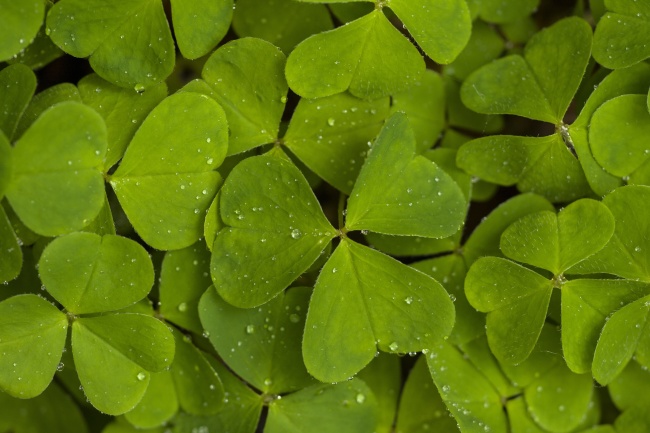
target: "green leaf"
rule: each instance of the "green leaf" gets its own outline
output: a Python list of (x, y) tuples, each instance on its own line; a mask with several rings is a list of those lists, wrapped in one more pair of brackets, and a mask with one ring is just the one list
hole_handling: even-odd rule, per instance
[[(354, 378), (343, 383), (333, 385), (321, 384), (315, 385), (271, 402), (269, 406), (269, 413), (264, 432), (269, 433), (300, 433), (311, 430), (318, 425), (318, 431), (324, 433), (357, 433), (374, 431), (377, 421), (378, 413), (377, 402), (369, 387), (361, 380)], [(323, 412), (328, 414), (328, 422), (323, 423)]]
[(267, 394), (282, 394), (300, 389), (314, 383), (304, 367), (300, 346), (310, 292), (307, 288), (294, 288), (287, 292), (276, 297), (261, 308), (247, 309), (236, 308), (223, 301), (214, 288), (210, 288), (201, 299), (199, 306), (199, 313), (210, 340), (222, 359), (241, 377), (256, 388)]
[(89, 223), (100, 211), (104, 198), (104, 184), (101, 168), (106, 146), (106, 130), (102, 118), (90, 108), (74, 102), (64, 102), (45, 111), (23, 135), (13, 148), (13, 180), (6, 194), (12, 207), (23, 223), (34, 232), (46, 236), (60, 235), (80, 229)]
[[(328, 2), (328, 6), (334, 17), (338, 19), (342, 23), (348, 23), (368, 14), (374, 10), (376, 4), (374, 0), (361, 0), (358, 2), (347, 2), (350, 0), (336, 0)], [(313, 3), (316, 0), (298, 0), (300, 1)]]
[(341, 93), (333, 96), (317, 99), (301, 99), (294, 112), (286, 134), (283, 139), (284, 144), (306, 165), (320, 177), (340, 191), (349, 195), (370, 148), (370, 145), (380, 131), (384, 121), (388, 116), (390, 108), (390, 99), (386, 98), (370, 101), (361, 100), (346, 93)]
[(67, 334), (68, 324), (67, 317), (47, 301), (35, 295), (17, 295), (0, 303), (0, 346), (3, 355), (0, 359), (0, 388), (11, 396), (23, 399), (36, 397), (46, 389), (52, 380), (61, 356)]
[[(36, 76), (28, 67), (21, 65), (11, 65), (0, 71), (0, 129), (9, 140), (13, 139), (16, 128), (36, 89)], [(7, 1), (2, 1), (3, 5), (0, 9), (19, 7), (3, 3), (12, 3)], [(27, 7), (24, 3), (21, 7)], [(7, 41), (0, 36), (0, 39)], [(0, 28), (4, 27), (0, 23)]]
[(431, 255), (453, 251), (460, 247), (460, 239), (462, 235), (462, 229), (451, 236), (441, 239), (407, 236), (395, 236), (376, 233), (367, 233), (365, 237), (369, 245), (389, 255), (398, 257), (421, 256)]
[(35, 37), (43, 21), (45, 10), (45, 2), (41, 0), (24, 0), (20, 2), (16, 2), (11, 0), (0, 0), (0, 10), (4, 11), (0, 18), (0, 38), (3, 42), (0, 46), (0, 61), (8, 60), (16, 55), (30, 44)]
[(487, 379), (456, 349), (448, 343), (443, 343), (431, 348), (431, 350), (426, 356), (429, 371), (448, 409), (457, 421), (460, 431), (470, 433), (483, 433), (487, 431), (498, 433), (507, 433), (506, 419), (501, 404), (501, 398)]
[[(453, 77), (447, 76), (443, 76), (445, 91), (447, 102), (447, 109), (448, 123), (450, 127), (457, 128), (464, 130), (477, 132), (482, 134), (495, 133), (503, 129), (504, 123), (503, 117), (499, 115), (490, 115), (480, 114), (470, 109), (462, 102), (460, 93), (461, 85)], [(455, 130), (448, 129), (445, 136), (459, 134)]]
[(405, 114), (395, 113), (387, 122), (373, 146), (354, 186), (348, 205), (346, 224), (347, 230), (368, 230), (380, 233), (399, 235), (415, 235), (438, 238), (445, 237), (455, 233), (462, 224), (466, 210), (466, 202), (458, 185), (433, 162), (415, 153), (416, 149), (415, 137), (409, 127)]
[[(375, 99), (404, 91), (416, 83), (425, 69), (424, 61), (415, 47), (397, 31), (380, 10), (375, 10), (365, 16), (336, 29), (311, 36), (297, 46), (287, 60), (286, 75), (290, 88), (299, 95), (306, 98), (316, 98), (330, 96), (348, 90), (355, 96), (366, 99)], [(376, 68), (377, 63), (382, 63), (382, 68)], [(391, 52), (390, 56), (382, 55), (386, 52)]]
[(9, 142), (3, 133), (0, 130), (0, 201), (4, 196), (5, 192), (11, 183), (13, 167), (12, 152), (12, 148)]
[(465, 283), (465, 292), (471, 305), (480, 311), (488, 313), (486, 329), (490, 347), (496, 357), (502, 362), (512, 364), (520, 363), (527, 358), (535, 346), (545, 321), (550, 298), (553, 287), (552, 282), (532, 271), (508, 260), (494, 257), (485, 257), (477, 260), (468, 271)]
[(444, 85), (439, 74), (427, 69), (419, 81), (418, 80), (410, 90), (392, 96), (391, 112), (403, 112), (407, 114), (410, 125), (414, 132), (416, 139), (416, 152), (420, 153), (432, 147), (437, 142), (445, 124), (445, 94)]
[(473, 231), (463, 247), (463, 256), (466, 262), (470, 265), (482, 256), (502, 256), (499, 244), (502, 233), (513, 223), (520, 218), (529, 214), (544, 211), (554, 211), (554, 208), (549, 201), (538, 195), (530, 193), (518, 195), (501, 204), (492, 211)]
[(650, 414), (647, 410), (647, 408), (641, 407), (635, 407), (626, 411), (616, 419), (615, 423), (616, 431), (620, 433), (624, 432), (627, 433), (642, 433), (647, 432), (650, 427)]
[(139, 93), (129, 89), (123, 89), (108, 82), (97, 75), (91, 74), (81, 79), (78, 84), (79, 92), (84, 103), (91, 107), (103, 117), (106, 123), (108, 138), (108, 147), (103, 169), (107, 170), (121, 159), (128, 145), (136, 131), (149, 112), (167, 96), (167, 86), (163, 83), (150, 87), (144, 92)]
[(643, 138), (650, 133), (650, 115), (647, 104), (647, 95), (623, 95), (610, 100), (599, 107), (592, 118), (589, 130), (589, 140), (595, 160), (609, 172), (621, 177), (631, 174), (650, 158), (650, 147)]
[(562, 286), (562, 345), (564, 357), (569, 368), (576, 373), (584, 373), (590, 371), (597, 342), (602, 329), (610, 315), (619, 308), (644, 296), (650, 294), (650, 284), (626, 280), (580, 279), (569, 281)]
[(454, 418), (448, 416), (447, 408), (443, 402), (433, 382), (426, 363), (426, 356), (420, 356), (410, 371), (401, 395), (398, 416), (395, 429), (396, 433), (419, 433), (429, 431), (442, 431), (452, 433), (460, 433)]
[(211, 266), (213, 282), (219, 293), (227, 302), (238, 307), (249, 308), (263, 304), (273, 298), (310, 267), (336, 233), (325, 217), (314, 194), (301, 173), (286, 157), (269, 154), (245, 159), (229, 175), (221, 191), (220, 209), (222, 220), (227, 226), (219, 232), (214, 243)]
[(170, 75), (174, 66), (174, 44), (161, 1), (139, 0), (63, 0), (56, 3), (50, 10), (47, 17), (48, 35), (65, 52), (76, 57), (90, 57), (90, 63), (94, 71), (103, 78), (119, 86), (139, 90), (143, 90), (162, 81)]
[(33, 97), (23, 113), (14, 132), (14, 138), (18, 138), (22, 136), (25, 131), (33, 124), (35, 120), (48, 109), (59, 103), (67, 101), (82, 102), (78, 89), (75, 85), (68, 83), (60, 83), (44, 90)]
[(635, 64), (650, 56), (650, 39), (648, 35), (650, 27), (650, 6), (646, 3), (633, 0), (608, 0), (605, 5), (609, 11), (599, 20), (594, 36), (594, 58), (602, 65), (610, 69), (624, 68)]
[(650, 395), (646, 391), (650, 383), (650, 374), (647, 367), (643, 367), (633, 361), (628, 363), (624, 370), (608, 385), (608, 391), (616, 407), (621, 410), (626, 410), (632, 407), (637, 406), (647, 407), (650, 406)]
[(179, 331), (174, 329), (175, 350), (174, 361), (170, 370), (175, 386), (181, 408), (187, 413), (195, 415), (209, 415), (218, 412), (222, 405), (224, 398), (224, 388), (217, 373), (208, 361), (203, 353), (192, 344), (190, 338), (184, 335)]
[(210, 52), (223, 38), (229, 29), (233, 14), (234, 4), (233, 0), (223, 0), (217, 1), (203, 0), (199, 1), (193, 0), (171, 0), (175, 39), (181, 53), (186, 59), (196, 59)]
[(212, 283), (210, 276), (210, 255), (201, 241), (191, 246), (181, 250), (167, 252), (162, 262), (159, 281), (159, 312), (168, 321), (200, 335), (204, 331), (199, 318), (198, 309), (199, 299)]
[(72, 347), (75, 365), (85, 394), (93, 406), (100, 411), (112, 415), (118, 415), (132, 410), (142, 398), (148, 386), (151, 372), (159, 372), (171, 364), (174, 356), (174, 341), (170, 332), (162, 322), (152, 317), (140, 314), (125, 313), (77, 319), (72, 325)]
[(15, 279), (20, 273), (23, 262), (23, 256), (18, 239), (2, 206), (0, 206), (0, 250), (2, 253), (2, 261), (0, 261), (0, 283), (6, 283)]
[(593, 377), (602, 385), (606, 385), (614, 379), (621, 373), (633, 356), (643, 366), (650, 367), (650, 332), (647, 328), (650, 311), (650, 296), (646, 296), (627, 305), (613, 314), (606, 323), (598, 340), (592, 366)]
[(147, 429), (163, 425), (177, 413), (179, 406), (173, 380), (169, 371), (163, 371), (158, 373), (152, 373), (145, 394), (132, 411), (125, 413), (125, 417), (135, 428)]
[(279, 125), (285, 106), (288, 88), (284, 76), (284, 70), (286, 59), (283, 53), (273, 45), (263, 40), (252, 38), (242, 38), (228, 43), (222, 46), (210, 56), (203, 69), (202, 76), (212, 90), (210, 94), (224, 109), (230, 130), (228, 155), (233, 155), (275, 141), (278, 135)]
[(463, 286), (467, 271), (467, 266), (461, 255), (455, 254), (446, 255), (418, 262), (411, 264), (412, 267), (430, 276), (441, 283), (452, 299), (456, 312), (456, 320), (449, 341), (455, 344), (462, 344), (470, 341), (485, 332), (485, 320), (483, 315), (477, 312), (474, 308), (470, 306), (463, 290)]
[(470, 108), (480, 113), (491, 114), (512, 114), (557, 124), (561, 123), (565, 113), (578, 88), (590, 57), (592, 36), (590, 26), (582, 19), (574, 17), (561, 20), (533, 36), (526, 46), (523, 57), (518, 55), (508, 56), (487, 65), (473, 73), (462, 85), (462, 101)]
[(545, 431), (534, 422), (527, 410), (527, 405), (525, 400), (523, 397), (507, 400), (506, 407), (511, 428), (511, 431), (515, 432), (538, 433), (545, 433)]
[(614, 216), (616, 223), (615, 231), (607, 245), (597, 253), (568, 271), (568, 273), (607, 273), (629, 279), (650, 282), (650, 249), (639, 240), (650, 238), (650, 222), (644, 216), (650, 212), (649, 206), (650, 200), (650, 187), (644, 186), (626, 186), (615, 190), (604, 198), (603, 202), (609, 209)]
[(480, 7), (480, 15), (482, 19), (488, 22), (501, 24), (508, 23), (523, 19), (537, 10), (540, 0), (481, 0)]
[(43, 252), (39, 261), (39, 270), (40, 278), (50, 294), (69, 311), (75, 314), (86, 314), (117, 310), (133, 304), (145, 297), (152, 288), (154, 277), (153, 266), (146, 250), (133, 240), (113, 235), (100, 236), (92, 233), (83, 233), (79, 232), (57, 238), (48, 245)]
[(29, 399), (15, 399), (4, 393), (0, 393), (0, 406), (3, 415), (0, 419), (0, 431), (6, 432), (29, 433), (45, 432), (56, 433), (88, 433), (88, 428), (78, 405), (65, 390), (54, 382), (40, 396)]
[(115, 223), (113, 217), (108, 197), (106, 194), (103, 206), (96, 218), (81, 230), (88, 232), (97, 234), (101, 236), (108, 235), (115, 235), (116, 233)]
[(433, 345), (451, 332), (454, 316), (453, 304), (443, 287), (427, 275), (406, 266), (383, 254), (344, 238), (323, 268), (316, 284), (308, 312), (303, 343), (303, 356), (308, 371), (319, 380), (333, 382), (343, 380), (355, 374), (372, 360), (377, 350), (403, 353), (420, 351)]
[(220, 190), (215, 196), (206, 214), (204, 225), (204, 237), (205, 243), (209, 251), (211, 250), (218, 232), (225, 226), (221, 219), (219, 205), (221, 194)]
[(168, 97), (151, 112), (137, 131), (122, 160), (120, 165), (111, 178), (110, 182), (130, 222), (145, 242), (157, 249), (167, 250), (184, 248), (194, 243), (202, 236), (204, 216), (219, 186), (221, 176), (212, 170), (219, 166), (225, 157), (227, 145), (227, 127), (224, 113), (217, 103), (202, 95), (183, 92)]
[(215, 432), (246, 433), (251, 433), (255, 431), (262, 411), (262, 397), (254, 392), (222, 364), (212, 358), (207, 359), (223, 381), (224, 387), (228, 392), (228, 397), (224, 399), (222, 408), (217, 414), (208, 416), (199, 416), (186, 414), (182, 412), (174, 419), (174, 433), (184, 433), (203, 428)]
[(516, 185), (521, 192), (534, 192), (543, 196), (554, 202), (572, 201), (588, 194), (590, 190), (579, 162), (564, 142), (560, 133), (544, 137), (496, 136), (489, 136), (476, 139), (465, 144), (458, 150), (457, 165), (467, 172), (480, 178), (504, 186)]
[(289, 54), (296, 45), (309, 36), (324, 31), (332, 29), (333, 25), (329, 12), (325, 5), (307, 5), (291, 0), (277, 0), (272, 3), (268, 2), (260, 2), (256, 0), (238, 0), (236, 9), (233, 18), (233, 28), (240, 37), (255, 37), (263, 39), (281, 48), (284, 53)]
[(482, 373), (497, 391), (502, 398), (506, 397), (510, 397), (521, 394), (521, 389), (510, 381), (503, 371), (497, 360), (491, 352), (485, 331), (471, 341), (464, 342), (458, 347), (481, 374)]
[(444, 74), (453, 76), (460, 81), (465, 80), (473, 71), (486, 64), (497, 59), (504, 49), (505, 44), (504, 41), (495, 28), (481, 21), (477, 21), (473, 23), (471, 36), (467, 45), (457, 58), (444, 69)]
[(367, 367), (360, 371), (357, 377), (366, 383), (376, 398), (379, 410), (378, 423), (375, 430), (376, 433), (392, 433), (395, 419), (402, 381), (401, 376), (401, 363), (399, 357), (389, 354), (379, 354)]
[(427, 0), (388, 0), (387, 5), (397, 16), (424, 52), (437, 63), (448, 64), (456, 58), (466, 45), (470, 37), (472, 26), (469, 10), (464, 0), (448, 0), (436, 1), (434, 6)]
[(551, 271), (554, 275), (558, 275), (590, 256), (596, 253), (606, 245), (614, 232), (615, 221), (612, 213), (600, 202), (590, 199), (581, 199), (564, 208), (556, 215), (552, 212), (546, 211), (527, 215), (517, 220), (504, 231), (501, 238), (501, 250), (509, 258)]

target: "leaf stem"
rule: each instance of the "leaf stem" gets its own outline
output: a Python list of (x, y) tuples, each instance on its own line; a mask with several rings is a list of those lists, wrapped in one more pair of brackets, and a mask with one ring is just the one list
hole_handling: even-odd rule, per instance
[(345, 194), (341, 193), (340, 192), (338, 203), (338, 209), (337, 213), (338, 217), (338, 225), (339, 229), (343, 229), (345, 224), (345, 218), (346, 208), (345, 210), (346, 200), (347, 196)]

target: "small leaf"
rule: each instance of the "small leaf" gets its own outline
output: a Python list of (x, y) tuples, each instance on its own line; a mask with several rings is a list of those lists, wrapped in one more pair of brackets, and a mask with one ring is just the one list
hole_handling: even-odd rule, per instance
[[(355, 96), (366, 99), (375, 99), (404, 91), (413, 85), (418, 80), (425, 69), (424, 61), (415, 47), (397, 31), (380, 10), (376, 10), (341, 27), (309, 37), (297, 46), (287, 60), (286, 75), (290, 88), (299, 95), (306, 98), (316, 98), (330, 96), (348, 90)], [(381, 74), (376, 66), (379, 61), (382, 65)], [(391, 52), (392, 56), (383, 56), (384, 52)]]
[(589, 199), (581, 199), (562, 209), (557, 216), (552, 212), (541, 212), (527, 215), (516, 221), (505, 230), (501, 238), (501, 250), (509, 258), (551, 271), (555, 275), (559, 275), (571, 267), (601, 250), (607, 243), (614, 232), (614, 218), (610, 211), (602, 203)]
[(635, 64), (650, 56), (650, 38), (649, 34), (650, 26), (650, 8), (647, 3), (634, 0), (607, 0), (606, 5), (608, 10), (598, 23), (594, 36), (594, 58), (602, 65), (610, 69), (624, 68)]
[(288, 89), (284, 76), (284, 70), (286, 59), (283, 53), (273, 45), (260, 39), (250, 38), (241, 38), (223, 45), (210, 56), (203, 69), (202, 77), (209, 85), (212, 91), (209, 95), (217, 101), (224, 109), (230, 130), (228, 155), (234, 155), (262, 145), (274, 142), (278, 135), (280, 121), (285, 108), (286, 97)]
[(316, 284), (308, 312), (303, 343), (303, 356), (308, 371), (319, 380), (332, 382), (344, 380), (359, 371), (373, 359), (378, 348), (383, 351), (404, 353), (422, 351), (449, 335), (453, 325), (454, 313), (453, 304), (444, 288), (432, 278), (372, 249), (344, 239), (339, 245), (323, 268)]
[(162, 101), (167, 95), (167, 86), (163, 83), (150, 87), (146, 91), (138, 93), (130, 89), (123, 89), (106, 81), (95, 74), (90, 74), (81, 79), (78, 84), (79, 92), (84, 103), (91, 107), (103, 117), (106, 123), (108, 136), (108, 147), (103, 169), (107, 170), (121, 159), (129, 143), (142, 122), (152, 109)]
[(562, 345), (564, 357), (569, 368), (576, 373), (585, 373), (590, 371), (598, 339), (608, 317), (623, 305), (628, 304), (650, 293), (650, 284), (627, 280), (579, 279), (569, 281), (562, 286)]
[(76, 314), (96, 313), (121, 309), (133, 304), (145, 297), (152, 288), (154, 277), (153, 267), (147, 252), (135, 241), (123, 237), (112, 235), (101, 236), (91, 233), (75, 233), (55, 239), (45, 248), (39, 261), (39, 274), (49, 293), (69, 311)]
[(483, 20), (492, 23), (509, 23), (523, 19), (537, 10), (540, 0), (481, 0), (480, 7), (480, 15)]
[(601, 385), (606, 385), (614, 379), (621, 373), (633, 356), (642, 366), (650, 367), (650, 333), (647, 329), (648, 323), (648, 317), (650, 313), (650, 296), (647, 296), (625, 306), (613, 314), (604, 326), (596, 347), (592, 367), (593, 376)]
[(333, 25), (328, 9), (325, 5), (307, 5), (291, 0), (277, 0), (272, 3), (255, 0), (238, 0), (236, 9), (233, 18), (233, 28), (240, 37), (255, 37), (263, 39), (279, 47), (286, 54), (290, 53), (296, 45), (306, 38), (314, 34), (332, 29)]
[(224, 159), (227, 146), (227, 127), (224, 112), (216, 102), (202, 95), (183, 92), (168, 97), (151, 112), (137, 131), (122, 160), (120, 165), (111, 178), (110, 182), (129, 220), (143, 240), (155, 248), (164, 250), (185, 248), (198, 240), (203, 232), (203, 218), (218, 188), (220, 177), (214, 170)]
[(142, 429), (147, 429), (159, 426), (164, 424), (176, 414), (178, 410), (178, 399), (170, 371), (163, 371), (158, 373), (152, 373), (145, 394), (132, 411), (125, 413), (125, 417), (134, 427)]
[(0, 10), (4, 11), (0, 18), (0, 40), (4, 41), (0, 47), (0, 61), (8, 60), (16, 55), (30, 44), (35, 37), (43, 21), (45, 9), (45, 3), (41, 0), (26, 0), (19, 2), (15, 2), (11, 0), (0, 0)]
[(647, 95), (624, 95), (612, 99), (603, 104), (593, 115), (589, 129), (589, 140), (595, 160), (609, 172), (621, 177), (631, 174), (650, 158), (650, 145), (642, 138), (650, 134), (650, 115), (647, 104)]
[(475, 21), (472, 26), (472, 33), (467, 45), (457, 58), (444, 69), (444, 74), (453, 76), (460, 81), (464, 80), (474, 71), (484, 65), (497, 59), (503, 51), (505, 43), (495, 28), (481, 21)]
[(392, 433), (398, 402), (402, 380), (401, 377), (401, 367), (400, 358), (396, 356), (388, 354), (379, 354), (367, 367), (360, 371), (357, 377), (365, 382), (371, 390), (377, 401), (379, 411), (378, 422), (375, 433)]
[(454, 347), (446, 342), (432, 347), (426, 358), (430, 373), (443, 401), (456, 420), (461, 431), (469, 433), (483, 433), (487, 430), (494, 433), (507, 433), (506, 419), (501, 404), (501, 398), (487, 379)]
[(645, 407), (635, 407), (627, 410), (617, 418), (614, 424), (617, 432), (634, 433), (646, 433), (650, 428), (650, 414)]
[(174, 66), (174, 44), (161, 1), (137, 0), (113, 0), (108, 2), (101, 0), (63, 0), (58, 2), (50, 9), (47, 19), (47, 25), (51, 39), (65, 52), (76, 57), (90, 57), (90, 63), (94, 71), (103, 78), (119, 86), (139, 90), (152, 86), (162, 81), (171, 74)]
[(650, 221), (643, 216), (649, 213), (650, 193), (650, 187), (644, 186), (626, 186), (615, 190), (604, 198), (603, 202), (609, 209), (613, 215), (616, 223), (615, 231), (607, 245), (597, 253), (567, 271), (569, 273), (607, 273), (629, 279), (650, 282), (650, 249), (639, 239), (650, 239)]
[(468, 272), (465, 283), (465, 290), (469, 303), (479, 311), (488, 313), (486, 329), (490, 347), (496, 357), (502, 362), (513, 364), (521, 362), (527, 358), (535, 346), (545, 321), (550, 298), (553, 287), (550, 281), (536, 273), (508, 260), (494, 257), (486, 257), (476, 260)]
[(52, 107), (42, 114), (16, 144), (13, 150), (13, 180), (6, 194), (12, 207), (23, 223), (34, 232), (46, 236), (55, 236), (81, 229), (96, 217), (102, 207), (104, 198), (104, 183), (101, 168), (106, 148), (106, 130), (102, 118), (90, 108), (75, 102), (65, 102)]
[(416, 147), (414, 134), (410, 129), (405, 115), (396, 112), (387, 122), (372, 148), (371, 152), (362, 168), (348, 203), (346, 226), (347, 230), (369, 230), (374, 232), (397, 235), (416, 235), (437, 238), (445, 237), (455, 233), (462, 224), (466, 210), (466, 202), (460, 189), (453, 179), (427, 158), (415, 154)]
[(647, 368), (641, 366), (636, 362), (633, 361), (628, 363), (624, 370), (607, 386), (611, 397), (614, 403), (619, 410), (626, 410), (632, 407), (637, 406), (648, 407), (650, 404), (650, 395), (646, 391), (650, 383), (650, 374)]
[[(318, 384), (273, 401), (269, 405), (269, 413), (265, 428), (265, 433), (300, 433), (308, 431), (317, 425), (320, 433), (357, 433), (374, 431), (377, 422), (378, 412), (377, 403), (372, 392), (363, 381), (354, 378), (348, 381), (336, 385)], [(328, 423), (322, 423), (323, 410), (328, 414)]]
[(199, 299), (212, 283), (210, 276), (210, 255), (202, 243), (200, 242), (181, 250), (171, 251), (166, 253), (161, 265), (159, 281), (160, 313), (166, 320), (188, 330), (200, 335), (203, 331), (198, 312)]
[[(24, 65), (11, 65), (0, 71), (0, 131), (10, 140), (14, 137), (14, 133), (22, 115), (34, 94), (36, 87), (36, 77), (33, 71)], [(11, 1), (2, 1), (1, 10), (6, 11), (20, 7), (19, 5), (13, 6)], [(7, 41), (9, 40), (5, 37), (0, 36), (0, 40)], [(2, 56), (2, 48), (0, 48), (0, 59)], [(0, 28), (6, 29), (0, 23)], [(22, 7), (28, 7), (24, 3)], [(39, 0), (35, 3), (42, 3)], [(10, 11), (8, 15), (12, 15)]]
[(323, 213), (315, 196), (301, 172), (286, 157), (269, 154), (246, 159), (237, 165), (226, 180), (221, 191), (220, 209), (222, 220), (227, 226), (219, 232), (214, 243), (211, 266), (213, 282), (219, 293), (230, 304), (242, 308), (251, 308), (269, 301), (284, 289), (315, 262), (328, 243), (336, 234)]
[(329, 97), (317, 99), (301, 99), (293, 114), (287, 131), (283, 140), (285, 145), (306, 165), (320, 177), (343, 193), (350, 194), (372, 142), (380, 131), (384, 121), (388, 116), (390, 108), (390, 99), (386, 98), (370, 101), (361, 100), (346, 93), (341, 93)]
[(211, 204), (206, 213), (206, 216), (204, 224), (204, 237), (205, 243), (209, 251), (211, 250), (218, 232), (225, 226), (221, 219), (219, 207), (221, 192), (220, 190), (215, 196)]
[(0, 346), (3, 355), (0, 359), (0, 388), (11, 396), (23, 399), (36, 397), (46, 389), (52, 380), (61, 356), (67, 334), (68, 324), (66, 316), (44, 299), (33, 294), (14, 296), (0, 303)]
[(557, 124), (561, 123), (565, 113), (578, 88), (590, 57), (592, 36), (590, 27), (582, 18), (570, 17), (559, 21), (533, 36), (526, 46), (523, 57), (518, 55), (505, 57), (483, 67), (475, 72), (462, 84), (462, 101), (470, 108), (480, 113), (491, 114), (512, 114)]
[(201, 299), (199, 310), (203, 325), (208, 333), (211, 342), (224, 362), (236, 373), (253, 386), (267, 394), (282, 394), (298, 390), (314, 383), (304, 367), (300, 345), (310, 293), (306, 288), (292, 288), (287, 292), (276, 297), (262, 307), (253, 309), (242, 309), (231, 306), (221, 299), (214, 288), (210, 288)]
[(470, 37), (472, 26), (469, 10), (464, 0), (448, 0), (436, 1), (434, 6), (427, 0), (390, 0), (386, 3), (397, 16), (425, 53), (437, 63), (448, 64), (456, 58), (466, 45)]
[(208, 0), (172, 0), (171, 4), (175, 38), (182, 55), (188, 59), (196, 59), (210, 52), (224, 37), (229, 29), (233, 14), (234, 6), (233, 0), (212, 1)]
[(152, 317), (140, 314), (125, 313), (77, 319), (72, 326), (72, 347), (75, 364), (84, 392), (92, 405), (102, 412), (112, 415), (118, 415), (132, 410), (142, 398), (147, 388), (150, 378), (150, 372), (159, 372), (171, 364), (174, 354), (173, 336), (162, 322)]
[(224, 389), (219, 377), (203, 353), (192, 344), (190, 339), (174, 328), (175, 351), (174, 360), (170, 370), (175, 386), (180, 406), (185, 412), (195, 415), (208, 415), (216, 413), (221, 409), (224, 398)]
[(6, 283), (16, 278), (20, 273), (23, 262), (23, 256), (18, 239), (2, 206), (0, 206), (0, 251), (2, 255), (2, 261), (0, 261), (0, 283)]

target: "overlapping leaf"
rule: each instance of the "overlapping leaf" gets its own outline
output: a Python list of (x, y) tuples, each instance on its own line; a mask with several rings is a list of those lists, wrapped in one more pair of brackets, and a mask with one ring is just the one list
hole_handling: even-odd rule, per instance
[(202, 236), (204, 216), (219, 186), (221, 176), (213, 170), (220, 165), (225, 156), (228, 141), (226, 120), (223, 111), (217, 103), (205, 96), (186, 92), (168, 97), (149, 114), (133, 138), (119, 167), (111, 177), (110, 182), (129, 220), (144, 241), (156, 248), (165, 250), (185, 248), (195, 242)]
[(15, 130), (22, 115), (33, 95), (36, 88), (36, 76), (28, 67), (21, 65), (12, 65), (0, 71), (0, 129), (4, 134), (5, 137), (11, 140), (14, 135)]
[(79, 92), (76, 86), (70, 83), (60, 83), (44, 90), (33, 97), (22, 114), (14, 132), (14, 138), (18, 138), (22, 136), (25, 131), (48, 109), (57, 104), (68, 101), (82, 102)]
[(3, 42), (0, 48), (0, 60), (4, 61), (13, 57), (28, 46), (35, 37), (42, 24), (45, 10), (45, 2), (38, 0), (28, 0), (20, 2), (16, 2), (9, 0), (2, 0), (0, 3), (0, 8), (3, 12), (0, 18), (0, 38)]
[(92, 233), (74, 233), (56, 239), (45, 248), (39, 262), (39, 274), (49, 293), (69, 311), (75, 314), (97, 313), (121, 309), (133, 304), (146, 296), (153, 285), (154, 273), (151, 261), (146, 251), (136, 241), (113, 235), (100, 236)]
[(74, 102), (64, 102), (45, 111), (21, 137), (13, 148), (13, 178), (6, 194), (11, 205), (23, 223), (36, 233), (47, 236), (54, 236), (78, 230), (85, 226), (99, 213), (104, 201), (104, 185), (102, 171), (103, 158), (106, 151), (106, 128), (100, 116), (90, 108)]
[(64, 0), (56, 3), (48, 13), (47, 21), (48, 33), (52, 40), (65, 52), (76, 57), (89, 57), (90, 63), (94, 70), (103, 78), (122, 87), (139, 90), (143, 90), (162, 81), (171, 74), (174, 66), (174, 43), (161, 1), (139, 0), (135, 1), (121, 0)]
[(233, 14), (234, 4), (233, 0), (212, 1), (208, 0), (171, 0), (175, 39), (180, 51), (186, 59), (196, 59), (210, 52), (222, 39), (226, 34), (230, 26)]

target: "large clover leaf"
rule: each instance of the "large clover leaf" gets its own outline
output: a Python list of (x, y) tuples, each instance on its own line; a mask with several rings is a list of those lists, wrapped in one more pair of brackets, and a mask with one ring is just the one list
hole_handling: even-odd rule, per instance
[(227, 128), (225, 116), (219, 105), (206, 96), (184, 92), (168, 97), (149, 114), (133, 138), (118, 168), (109, 181), (134, 228), (147, 243), (158, 249), (177, 249), (186, 247), (197, 241), (202, 234), (204, 215), (216, 193), (221, 178), (214, 170), (224, 159), (227, 146)]
[(0, 38), (3, 42), (0, 48), (0, 61), (8, 60), (16, 55), (33, 41), (38, 31), (42, 24), (45, 10), (45, 2), (38, 0), (31, 0), (16, 2), (9, 0), (2, 0), (0, 3), (0, 8), (3, 12), (0, 18)]

